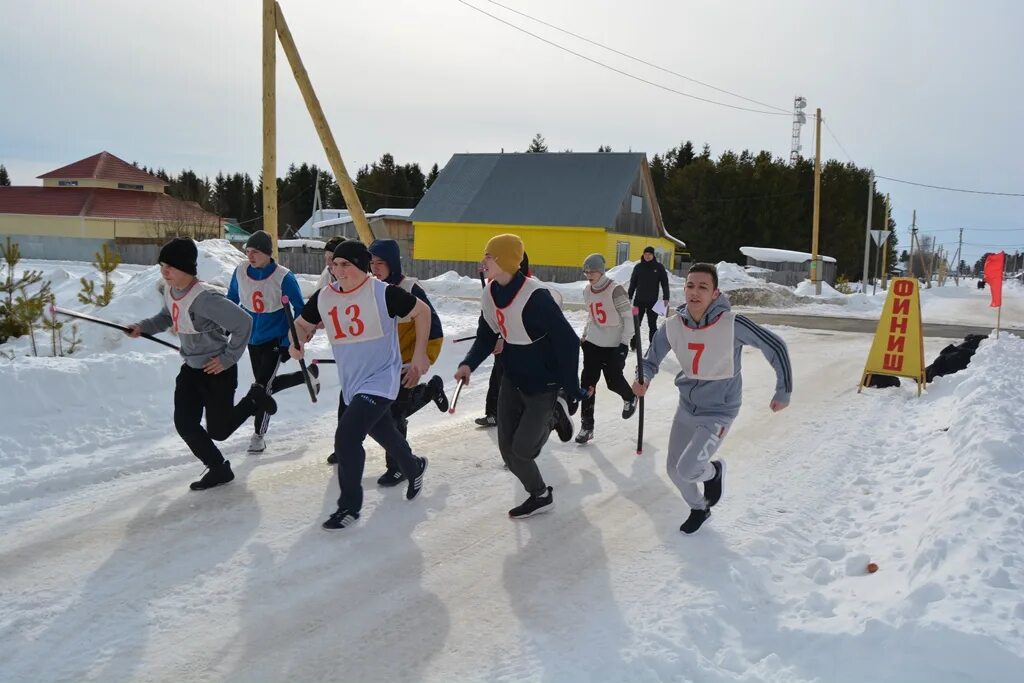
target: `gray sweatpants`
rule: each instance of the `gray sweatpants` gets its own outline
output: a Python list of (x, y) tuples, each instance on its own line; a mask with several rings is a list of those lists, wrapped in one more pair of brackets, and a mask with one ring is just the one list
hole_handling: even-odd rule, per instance
[(667, 473), (680, 492), (684, 500), (691, 509), (706, 509), (706, 503), (702, 488), (697, 484), (712, 479), (715, 475), (715, 469), (709, 462), (718, 449), (731, 424), (732, 419), (717, 417), (696, 417), (679, 407), (675, 415), (670, 435), (667, 458)]
[(546, 485), (535, 461), (550, 436), (552, 414), (557, 395), (554, 391), (528, 396), (517, 389), (505, 375), (500, 386), (497, 405), (497, 426), (499, 450), (510, 471), (520, 480), (527, 492), (540, 495), (546, 491)]

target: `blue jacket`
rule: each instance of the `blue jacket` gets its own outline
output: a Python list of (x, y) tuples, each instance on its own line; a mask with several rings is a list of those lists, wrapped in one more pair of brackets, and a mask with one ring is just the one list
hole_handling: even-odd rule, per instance
[[(390, 272), (389, 277), (385, 280), (387, 284), (398, 286), (404, 278), (401, 267), (401, 260), (399, 246), (395, 240), (387, 239), (380, 239), (375, 241), (367, 248), (370, 253), (386, 262)], [(420, 284), (414, 284), (410, 292), (429, 306), (431, 314), (431, 324), (428, 339), (434, 339), (443, 338), (444, 334), (438, 314)]]
[[(288, 325), (284, 309), (266, 313), (257, 313), (246, 309), (253, 319), (253, 327), (249, 345), (259, 345), (273, 341), (277, 341), (281, 347), (288, 347)], [(293, 316), (298, 317), (301, 313), (303, 305), (302, 293), (294, 274), (290, 272), (282, 280), (282, 294), (288, 296)], [(247, 273), (253, 280), (263, 280), (270, 276), (278, 265), (272, 259), (269, 264), (262, 268), (256, 268), (251, 265), (247, 266)], [(232, 276), (226, 297), (231, 301), (240, 304), (236, 271)]]

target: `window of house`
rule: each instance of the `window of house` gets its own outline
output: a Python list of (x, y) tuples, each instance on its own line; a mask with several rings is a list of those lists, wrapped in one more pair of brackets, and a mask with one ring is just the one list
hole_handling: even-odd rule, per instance
[(631, 198), (631, 212), (635, 214), (642, 214), (643, 210), (643, 205), (642, 196), (632, 195)]
[(118, 189), (139, 190), (143, 190), (144, 186), (142, 184), (122, 183), (118, 183)]
[(627, 242), (620, 241), (616, 243), (616, 265), (621, 264), (629, 259), (629, 250), (630, 244)]
[(75, 187), (79, 185), (78, 180), (58, 180), (58, 186), (67, 187)]

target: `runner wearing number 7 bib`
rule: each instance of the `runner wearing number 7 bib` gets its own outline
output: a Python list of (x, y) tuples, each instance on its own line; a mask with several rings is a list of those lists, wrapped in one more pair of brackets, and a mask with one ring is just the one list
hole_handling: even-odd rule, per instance
[(692, 511), (679, 529), (688, 535), (698, 530), (722, 496), (725, 462), (721, 459), (711, 461), (740, 409), (742, 396), (741, 353), (744, 344), (758, 348), (776, 371), (775, 393), (768, 406), (776, 413), (788, 406), (792, 390), (792, 372), (787, 346), (781, 338), (745, 317), (732, 312), (727, 296), (718, 289), (718, 274), (714, 265), (699, 263), (690, 267), (685, 286), (685, 304), (677, 308), (678, 316), (667, 319), (658, 330), (643, 360), (645, 383), (634, 382), (633, 389), (636, 396), (643, 396), (666, 355), (672, 350), (682, 368), (675, 378), (679, 400), (670, 435), (667, 456), (667, 473)]

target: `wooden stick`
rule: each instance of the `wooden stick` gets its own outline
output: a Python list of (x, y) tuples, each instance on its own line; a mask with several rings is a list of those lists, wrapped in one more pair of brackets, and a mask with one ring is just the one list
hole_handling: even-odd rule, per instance
[(449, 410), (449, 414), (455, 414), (456, 407), (462, 388), (464, 384), (464, 381), (460, 379), (457, 384)]
[[(72, 311), (55, 306), (51, 306), (51, 314), (58, 313), (62, 315), (87, 321), (120, 330), (126, 333), (130, 331), (128, 327), (92, 316)], [(145, 333), (141, 333), (140, 337), (147, 339), (172, 349), (176, 351), (180, 351), (180, 347)]]

